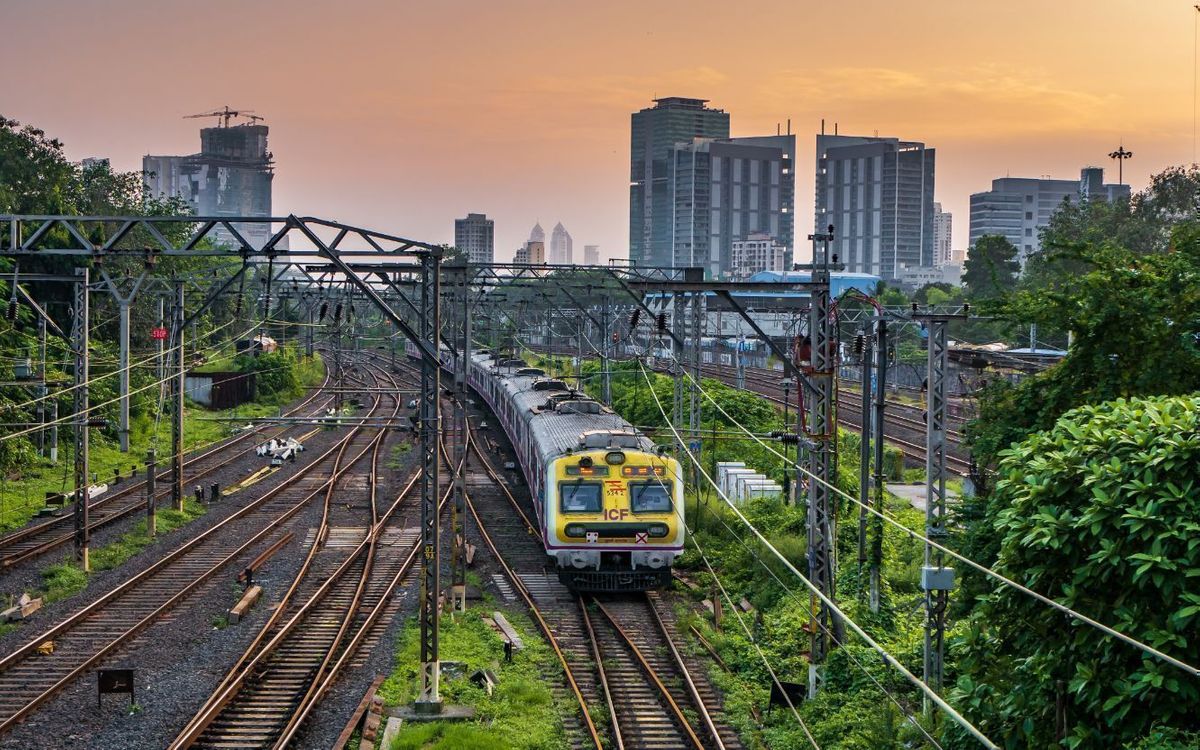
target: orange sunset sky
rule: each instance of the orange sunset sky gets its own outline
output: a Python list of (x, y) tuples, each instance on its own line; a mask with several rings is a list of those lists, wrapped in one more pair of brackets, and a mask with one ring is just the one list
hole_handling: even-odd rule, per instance
[(435, 242), (452, 242), (454, 218), (475, 210), (496, 219), (496, 260), (507, 260), (537, 219), (548, 229), (561, 220), (574, 237), (577, 262), (584, 244), (600, 244), (602, 258), (628, 254), (629, 115), (658, 96), (702, 97), (731, 113), (733, 135), (769, 134), (789, 118), (798, 137), (797, 256), (808, 255), (804, 236), (811, 230), (813, 141), (822, 117), (846, 134), (881, 134), (923, 141), (937, 149), (936, 198), (953, 213), (955, 246), (966, 244), (968, 197), (1002, 175), (1077, 179), (1080, 166), (1099, 163), (1117, 175), (1108, 154), (1122, 141), (1136, 156), (1126, 164), (1126, 180), (1139, 190), (1155, 171), (1194, 160), (1193, 50), (1196, 12), (1191, 3), (1172, 0), (963, 0), (807, 2), (524, 1), (238, 0), (0, 0), (0, 114), (41, 127), (65, 142), (69, 157), (108, 156), (117, 169), (140, 169), (142, 154), (194, 153), (204, 121), (181, 118), (226, 104), (265, 115), (276, 160), (274, 212), (317, 215)]

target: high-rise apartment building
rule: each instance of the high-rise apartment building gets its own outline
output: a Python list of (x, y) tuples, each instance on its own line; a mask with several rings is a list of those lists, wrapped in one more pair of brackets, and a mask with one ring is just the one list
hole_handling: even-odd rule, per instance
[[(195, 215), (211, 217), (232, 216), (269, 217), (272, 209), (273, 154), (267, 149), (268, 127), (264, 125), (248, 124), (205, 128), (201, 129), (201, 148), (199, 153), (186, 156), (143, 156), (144, 186), (149, 194), (162, 197), (179, 196), (187, 201)], [(237, 232), (256, 248), (262, 247), (272, 234), (271, 226), (263, 224), (234, 225)], [(237, 238), (219, 226), (213, 231), (217, 238), (235, 244)]]
[(795, 137), (790, 135), (719, 139), (696, 139), (673, 146), (668, 167), (668, 185), (672, 195), (671, 262), (672, 267), (703, 267), (711, 278), (729, 274), (733, 268), (733, 244), (756, 234), (767, 234), (784, 247), (786, 262), (790, 264), (794, 233), (794, 183)]
[(1028, 257), (1041, 249), (1041, 232), (1050, 222), (1052, 216), (1064, 203), (1084, 199), (1106, 200), (1129, 197), (1130, 190), (1127, 185), (1104, 184), (1102, 168), (1089, 167), (1082, 169), (1080, 180), (1066, 180), (1004, 177), (993, 180), (991, 190), (970, 195), (969, 243), (972, 247), (984, 235), (1002, 235), (1018, 248), (1018, 258), (1023, 267)]
[(599, 245), (584, 245), (584, 264), (591, 266), (599, 265)]
[(487, 218), (485, 214), (470, 213), (464, 218), (455, 220), (455, 247), (466, 254), (468, 261), (473, 264), (489, 264), (493, 262), (494, 256), (494, 221)]
[(886, 280), (895, 280), (902, 266), (932, 266), (934, 257), (934, 201), (935, 149), (926, 147), (924, 143), (887, 137), (865, 137), (819, 134), (816, 139), (815, 226), (818, 232), (825, 232), (833, 224), (835, 240), (830, 248), (849, 271), (875, 274)]
[(745, 280), (757, 273), (765, 271), (783, 272), (788, 269), (785, 260), (788, 249), (771, 234), (756, 232), (743, 239), (735, 240), (732, 244), (731, 265), (727, 275), (733, 280)]
[(958, 262), (953, 251), (952, 236), (952, 214), (942, 210), (940, 203), (934, 202), (934, 265), (938, 267)]
[(545, 265), (546, 261), (545, 248), (544, 242), (531, 240), (527, 242), (520, 248), (519, 247), (514, 258), (514, 264), (525, 265)]
[(631, 114), (630, 228), (630, 262), (641, 265), (670, 266), (674, 263), (674, 222), (675, 200), (669, 179), (669, 171), (673, 147), (678, 143), (688, 143), (697, 138), (729, 138), (729, 115), (722, 110), (707, 108), (707, 100), (678, 97), (654, 99), (655, 106)]
[(573, 240), (560, 221), (552, 230), (550, 244), (550, 264), (568, 265), (573, 263)]

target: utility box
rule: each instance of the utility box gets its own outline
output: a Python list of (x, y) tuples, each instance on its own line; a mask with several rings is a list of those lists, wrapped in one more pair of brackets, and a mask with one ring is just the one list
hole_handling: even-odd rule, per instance
[(933, 567), (928, 566), (922, 567), (921, 574), (921, 589), (927, 591), (948, 591), (954, 588), (955, 578), (954, 569), (945, 567)]
[(16, 380), (29, 380), (34, 377), (34, 373), (30, 357), (17, 360), (14, 364), (14, 376)]

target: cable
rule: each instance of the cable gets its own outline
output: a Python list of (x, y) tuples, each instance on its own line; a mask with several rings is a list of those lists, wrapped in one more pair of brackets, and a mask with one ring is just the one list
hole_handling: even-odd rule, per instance
[(1200, 676), (1200, 669), (1162, 652), (1039, 593), (911, 529), (880, 510), (873, 507), (814, 474), (755, 435), (724, 410), (712, 397), (704, 387), (693, 379), (690, 374), (685, 373), (705, 397), (731, 422), (750, 437), (814, 481), (820, 482), (832, 491), (900, 529), (909, 535), (924, 542), (972, 568), (1076, 619), (1193, 675)]
[(745, 621), (742, 615), (734, 605), (730, 596), (695, 537), (695, 533), (692, 529), (688, 528), (689, 537), (721, 593), (745, 634), (766, 668), (773, 682), (779, 689), (793, 715), (812, 746), (818, 750), (822, 750), (793, 703), (790, 697), (783, 688), (781, 682)]
[[(45, 429), (46, 427), (71, 421), (79, 416), (123, 400), (124, 396), (117, 397), (97, 404), (91, 404), (81, 412), (69, 414), (54, 420), (50, 420), (28, 428), (0, 436), (0, 442), (12, 439)], [(126, 395), (130, 396), (157, 387), (169, 382), (177, 377), (177, 373), (173, 373), (164, 378), (147, 384), (132, 390)], [(245, 334), (243, 333), (218, 344), (217, 351), (227, 346), (229, 342), (233, 341)], [(257, 325), (246, 330), (251, 332)]]
[[(998, 746), (984, 735), (926, 684), (914, 675), (841, 610), (834, 601), (827, 596), (805, 576), (762, 535), (730, 500), (699, 463), (673, 424), (669, 427), (699, 472), (716, 490), (717, 494), (763, 545), (819, 599), (889, 664), (898, 671), (957, 724), (991, 750), (999, 750)], [(639, 362), (643, 376), (660, 411), (666, 419), (666, 413), (649, 379), (646, 369)]]

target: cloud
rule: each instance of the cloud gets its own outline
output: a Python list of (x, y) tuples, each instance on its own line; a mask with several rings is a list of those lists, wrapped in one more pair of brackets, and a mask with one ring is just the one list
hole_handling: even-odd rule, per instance
[(922, 72), (876, 67), (838, 67), (810, 70), (785, 70), (767, 78), (757, 88), (753, 97), (756, 110), (802, 112), (836, 117), (857, 132), (864, 130), (864, 122), (901, 136), (898, 129), (913, 128), (922, 137), (968, 132), (985, 137), (997, 134), (1052, 132), (1082, 127), (1100, 118), (1120, 100), (1115, 95), (1070, 89), (1054, 85), (1039, 71), (990, 65), (952, 68), (944, 67)]

